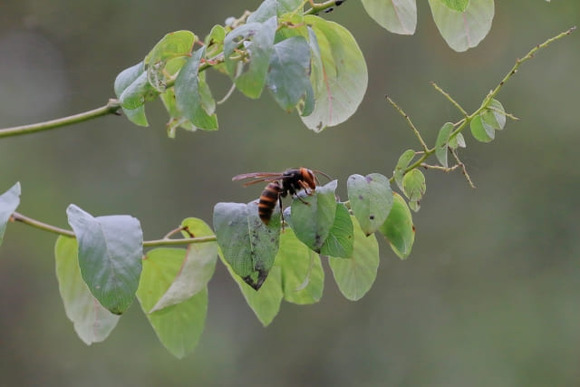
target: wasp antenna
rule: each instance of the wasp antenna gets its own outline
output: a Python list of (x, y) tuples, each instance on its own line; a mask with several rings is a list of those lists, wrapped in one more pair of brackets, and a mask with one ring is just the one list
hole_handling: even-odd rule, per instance
[(324, 176), (330, 181), (332, 180), (332, 177), (325, 173), (321, 171), (317, 170), (313, 170), (316, 174), (320, 174)]

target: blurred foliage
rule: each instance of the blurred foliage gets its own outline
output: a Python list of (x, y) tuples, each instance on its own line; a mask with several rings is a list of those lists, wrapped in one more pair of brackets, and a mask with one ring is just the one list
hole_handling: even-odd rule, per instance
[[(310, 308), (285, 305), (274, 323), (264, 330), (221, 265), (209, 287), (210, 306), (204, 335), (195, 353), (179, 362), (163, 349), (137, 306), (133, 306), (107, 342), (88, 348), (78, 339), (63, 310), (54, 273), (53, 237), (18, 224), (9, 226), (0, 255), (0, 372), (5, 385), (253, 385), (303, 385), (522, 386), (573, 385), (579, 380), (580, 330), (579, 208), (575, 200), (580, 187), (577, 145), (580, 139), (576, 114), (580, 84), (580, 35), (576, 33), (527, 62), (498, 96), (507, 110), (520, 117), (487, 146), (472, 140), (464, 159), (478, 190), (471, 190), (459, 174), (426, 173), (429, 190), (414, 221), (419, 233), (411, 257), (402, 263), (384, 244), (376, 284), (362, 300), (350, 304), (329, 284), (320, 304)], [(166, 137), (162, 107), (149, 109), (151, 127), (139, 128), (116, 116), (52, 132), (0, 141), (0, 190), (4, 191), (19, 179), (23, 186), (21, 212), (65, 227), (67, 205), (74, 202), (94, 214), (128, 213), (140, 219), (147, 239), (160, 237), (188, 215), (210, 220), (213, 204), (220, 201), (248, 201), (258, 196), (261, 187), (245, 190), (230, 181), (235, 174), (257, 170), (278, 170), (301, 165), (320, 169), (343, 181), (352, 173), (391, 172), (401, 152), (415, 141), (399, 115), (384, 100), (385, 93), (396, 99), (432, 143), (442, 123), (459, 119), (454, 107), (432, 89), (428, 81), (436, 82), (471, 111), (519, 57), (534, 45), (580, 22), (580, 2), (498, 1), (492, 31), (479, 47), (459, 55), (448, 48), (427, 16), (413, 37), (389, 34), (370, 21), (359, 2), (348, 2), (326, 17), (344, 24), (359, 42), (369, 68), (370, 87), (358, 112), (347, 123), (317, 135), (305, 129), (297, 116), (283, 113), (269, 97), (254, 102), (236, 93), (220, 113), (221, 131), (180, 135), (176, 141)], [(102, 105), (112, 96), (114, 75), (140, 59), (166, 32), (185, 28), (203, 36), (213, 25), (257, 6), (259, 1), (99, 1), (88, 4), (67, 0), (29, 0), (4, 4), (0, 19), (0, 126), (5, 127), (63, 116)], [(216, 74), (208, 74), (222, 89), (225, 95), (229, 82)], [(419, 2), (419, 15), (429, 14), (427, 2)]]

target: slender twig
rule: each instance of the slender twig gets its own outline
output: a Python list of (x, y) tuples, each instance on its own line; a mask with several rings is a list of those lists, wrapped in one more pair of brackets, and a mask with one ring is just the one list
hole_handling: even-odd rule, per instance
[(487, 108), (491, 101), (499, 92), (503, 86), (512, 76), (516, 74), (520, 66), (525, 62), (533, 58), (537, 51), (546, 47), (555, 41), (564, 37), (571, 34), (576, 28), (576, 26), (574, 26), (569, 29), (549, 39), (542, 43), (537, 45), (533, 48), (522, 58), (517, 60), (512, 68), (504, 77), (495, 88), (487, 95), (479, 109), (470, 116), (474, 116), (480, 113), (483, 109)]
[(112, 114), (116, 114), (121, 107), (119, 101), (115, 99), (110, 99), (108, 103), (105, 105), (96, 109), (70, 116), (34, 124), (20, 126), (2, 129), (0, 129), (0, 138), (5, 137), (27, 134), (47, 130), (54, 129), (69, 125), (75, 124), (93, 119), (99, 117)]
[(468, 114), (458, 102), (457, 102), (445, 91), (434, 82), (432, 80), (431, 84), (434, 88), (444, 96), (461, 112), (464, 117), (468, 117), (469, 115)]
[(303, 15), (315, 15), (319, 13), (319, 12), (326, 11), (328, 12), (334, 7), (342, 4), (345, 1), (335, 0), (330, 0), (320, 3), (314, 3), (313, 1), (309, 1), (311, 5), (311, 8), (305, 11)]
[(439, 170), (445, 172), (450, 172), (460, 167), (460, 165), (458, 164), (454, 165), (451, 167), (446, 167), (438, 165), (434, 165), (430, 164), (422, 163), (421, 166), (422, 167), (426, 169), (434, 169)]
[(451, 153), (456, 161), (457, 165), (461, 167), (463, 175), (464, 175), (467, 180), (469, 185), (474, 189), (476, 188), (470, 176), (467, 171), (467, 169), (465, 165), (459, 158), (456, 152), (456, 150), (452, 149), (451, 148)]
[(232, 85), (226, 94), (223, 98), (216, 102), (216, 104), (220, 105), (226, 102), (236, 89), (236, 84), (234, 83), (232, 83)]
[[(17, 212), (14, 212), (11, 217), (11, 221), (17, 221), (41, 230), (68, 237), (76, 238), (74, 232), (36, 220)], [(204, 243), (216, 241), (216, 235), (211, 236), (199, 237), (192, 238), (170, 239), (167, 236), (161, 239), (157, 240), (143, 241), (143, 247), (170, 246), (187, 245), (195, 243)], [(167, 235), (172, 235), (179, 231), (183, 230), (183, 226), (172, 231)]]
[(214, 242), (217, 240), (215, 235), (210, 236), (200, 237), (193, 238), (173, 239), (165, 239), (145, 241), (143, 243), (143, 247), (171, 246), (187, 245), (197, 243), (201, 243)]
[(514, 115), (510, 113), (508, 113), (495, 107), (490, 105), (490, 106), (487, 107), (488, 110), (494, 111), (498, 113), (515, 121), (517, 121), (520, 119)]
[[(537, 51), (546, 47), (555, 41), (571, 34), (576, 29), (576, 25), (559, 34), (534, 47), (521, 59), (517, 59), (514, 65), (498, 84), (484, 99), (480, 107), (476, 111), (469, 115), (459, 122), (457, 128), (450, 134), (450, 138), (454, 137), (464, 129), (471, 121), (474, 118), (486, 109), (493, 109), (490, 105), (492, 100), (496, 96), (507, 81), (516, 74), (521, 64), (533, 58)], [(500, 112), (507, 117), (517, 120), (518, 118), (506, 112)]]
[(420, 142), (423, 149), (426, 153), (429, 151), (429, 147), (427, 146), (420, 133), (413, 123), (408, 115), (388, 96), (386, 96), (386, 98), (391, 105), (400, 113), (407, 122), (409, 126), (412, 130), (414, 134)]
[[(577, 27), (573, 27), (556, 36), (547, 40), (531, 49), (523, 58), (516, 60), (515, 64), (512, 68), (500, 82), (495, 89), (490, 92), (483, 101), (481, 107), (471, 114), (468, 114), (452, 97), (432, 81), (433, 87), (445, 96), (452, 104), (458, 108), (465, 117), (455, 124), (456, 128), (450, 135), (450, 139), (454, 138), (466, 128), (471, 121), (485, 109), (494, 109), (489, 106), (492, 100), (497, 94), (503, 86), (517, 71), (520, 65), (533, 57), (538, 50), (546, 47), (553, 42), (563, 37), (571, 34)], [(389, 102), (405, 119), (422, 145), (424, 152), (421, 157), (407, 167), (403, 173), (403, 175), (415, 168), (424, 165), (424, 161), (433, 154), (435, 153), (435, 148), (430, 149), (423, 140), (421, 135), (408, 116), (392, 99), (387, 96)], [(455, 150), (451, 150), (452, 155), (456, 160), (471, 187), (476, 188), (472, 180), (468, 173), (466, 168), (459, 158)], [(518, 118), (508, 113), (500, 112), (508, 117), (517, 120)], [(394, 180), (394, 176), (388, 180), (392, 183)]]
[(172, 237), (174, 235), (184, 230), (185, 228), (184, 226), (180, 226), (168, 232), (163, 238), (164, 239), (168, 239)]
[(11, 220), (21, 222), (23, 223), (41, 230), (57, 234), (71, 237), (75, 237), (75, 235), (72, 231), (64, 229), (45, 223), (39, 221), (26, 216), (21, 214), (17, 212), (14, 212), (11, 217)]

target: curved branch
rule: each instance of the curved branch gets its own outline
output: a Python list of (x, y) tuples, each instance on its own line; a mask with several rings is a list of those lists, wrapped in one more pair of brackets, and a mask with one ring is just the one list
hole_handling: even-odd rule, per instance
[[(17, 212), (14, 212), (11, 217), (11, 221), (17, 221), (38, 229), (56, 234), (69, 237), (76, 238), (74, 232), (33, 219)], [(211, 236), (176, 239), (170, 239), (167, 237), (157, 240), (143, 241), (143, 247), (170, 246), (187, 245), (195, 243), (202, 243), (213, 242), (217, 240), (215, 235)]]
[(0, 129), (0, 138), (28, 134), (46, 130), (54, 129), (86, 121), (103, 116), (111, 114), (116, 114), (121, 108), (119, 101), (115, 99), (110, 99), (107, 104), (101, 107), (85, 112), (66, 117), (34, 124), (20, 126), (2, 129)]
[(75, 238), (75, 234), (72, 231), (64, 229), (45, 223), (39, 221), (26, 216), (21, 214), (15, 211), (10, 218), (14, 221), (18, 221), (41, 230), (61, 235)]

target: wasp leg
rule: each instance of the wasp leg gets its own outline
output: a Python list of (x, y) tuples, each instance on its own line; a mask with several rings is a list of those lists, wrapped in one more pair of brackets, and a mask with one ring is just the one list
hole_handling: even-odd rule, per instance
[(281, 220), (282, 227), (282, 231), (284, 231), (285, 227), (284, 210), (282, 204), (282, 198), (280, 195), (278, 198), (280, 208)]
[(309, 203), (303, 200), (300, 196), (296, 195), (295, 198), (296, 198), (302, 202), (303, 203), (307, 205), (309, 205)]
[[(303, 203), (307, 205), (311, 205), (310, 204), (297, 194), (294, 194), (293, 197), (295, 199), (297, 199)], [(309, 196), (312, 195), (307, 192), (306, 192)]]
[(302, 181), (298, 181), (298, 183), (308, 196), (312, 196), (314, 193), (314, 191), (306, 182)]

